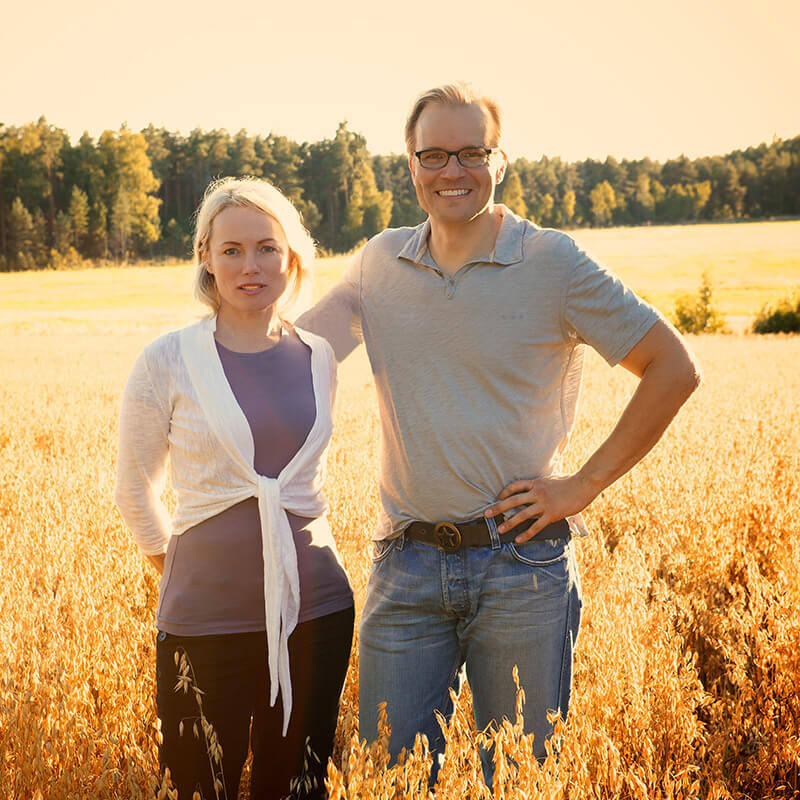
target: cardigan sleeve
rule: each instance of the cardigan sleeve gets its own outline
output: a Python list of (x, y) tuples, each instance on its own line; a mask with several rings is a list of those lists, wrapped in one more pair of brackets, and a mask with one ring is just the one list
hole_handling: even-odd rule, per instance
[(147, 348), (135, 362), (124, 390), (121, 404), (115, 501), (140, 550), (147, 555), (158, 555), (166, 551), (171, 529), (169, 513), (161, 498), (166, 482), (166, 469), (168, 457), (168, 436), (170, 424), (170, 414), (166, 403), (159, 395), (154, 384), (148, 364)]

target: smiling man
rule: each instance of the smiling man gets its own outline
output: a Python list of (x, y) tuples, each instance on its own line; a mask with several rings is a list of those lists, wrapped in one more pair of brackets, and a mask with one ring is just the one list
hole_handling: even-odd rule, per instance
[[(547, 710), (567, 714), (581, 603), (574, 539), (587, 533), (579, 512), (650, 450), (698, 383), (698, 368), (676, 330), (565, 234), (539, 227), (494, 202), (494, 189), (504, 176), (508, 159), (500, 147), (501, 119), (497, 104), (462, 83), (425, 91), (415, 102), (405, 127), (409, 166), (420, 205), (430, 216), (419, 228), (390, 229), (374, 237), (357, 255), (342, 280), (298, 324), (329, 338), (340, 359), (364, 340), (377, 386), (382, 434), (380, 491), (384, 512), (375, 533), (374, 557), (360, 629), (360, 734), (370, 741), (376, 737), (378, 704), (387, 701), (393, 757), (422, 731), (435, 751), (442, 749), (435, 711), (450, 712), (449, 688), (457, 686), (465, 671), (472, 689), (477, 727), (514, 717), (516, 694), (511, 671), (516, 664), (526, 696), (525, 725), (534, 735), (534, 753), (542, 759), (552, 729)], [(559, 461), (575, 419), (585, 345), (593, 346), (611, 366), (620, 364), (642, 380), (611, 434), (576, 473), (564, 474)], [(484, 776), (491, 786), (491, 753), (483, 753)]]

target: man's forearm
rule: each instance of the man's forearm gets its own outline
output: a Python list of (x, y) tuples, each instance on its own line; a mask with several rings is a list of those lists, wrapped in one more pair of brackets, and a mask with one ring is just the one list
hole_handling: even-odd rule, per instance
[(634, 466), (658, 441), (680, 408), (700, 382), (699, 369), (693, 357), (676, 331), (664, 321), (658, 321), (621, 362), (624, 367), (640, 378), (639, 385), (612, 432), (578, 472), (572, 475), (516, 480), (505, 486), (498, 496), (498, 501), (485, 510), (485, 516), (492, 517), (523, 507), (499, 526), (498, 531), (503, 533), (528, 521), (534, 521), (531, 526), (516, 537), (517, 542), (527, 541), (547, 525), (559, 519), (579, 513), (605, 489)]
[(584, 482), (593, 498), (627, 472), (647, 454), (658, 441), (683, 404), (699, 384), (699, 372), (690, 357), (679, 361), (655, 361), (646, 367), (638, 386), (612, 432), (578, 472), (577, 476)]

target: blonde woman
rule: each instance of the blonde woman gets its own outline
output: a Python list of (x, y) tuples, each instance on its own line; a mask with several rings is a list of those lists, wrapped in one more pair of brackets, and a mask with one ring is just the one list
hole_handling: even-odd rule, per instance
[[(285, 322), (289, 309), (308, 288), (314, 246), (293, 205), (272, 185), (257, 179), (224, 179), (210, 185), (198, 212), (194, 244), (197, 295), (214, 312), (203, 321), (161, 337), (147, 346), (133, 367), (122, 401), (116, 501), (140, 549), (162, 574), (157, 613), (157, 710), (162, 723), (161, 769), (169, 768), (180, 797), (216, 797), (215, 778), (224, 782), (227, 798), (236, 798), (249, 744), (253, 752), (250, 798), (323, 797), (325, 767), (332, 748), (341, 691), (349, 659), (354, 615), (352, 593), (327, 522), (321, 487), (336, 384), (335, 357), (325, 340)], [(203, 713), (215, 730), (224, 755), (220, 764), (210, 764), (204, 737), (192, 735), (198, 709), (193, 694), (174, 691), (178, 679), (175, 652), (186, 652), (202, 695)], [(160, 498), (168, 464), (178, 506), (171, 521)], [(307, 737), (315, 758), (307, 755)]]

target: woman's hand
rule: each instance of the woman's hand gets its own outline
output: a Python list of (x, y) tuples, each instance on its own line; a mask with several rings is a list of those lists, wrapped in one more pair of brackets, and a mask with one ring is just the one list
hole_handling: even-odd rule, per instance
[(165, 554), (161, 554), (157, 555), (147, 555), (146, 557), (161, 576), (164, 570), (165, 560)]

